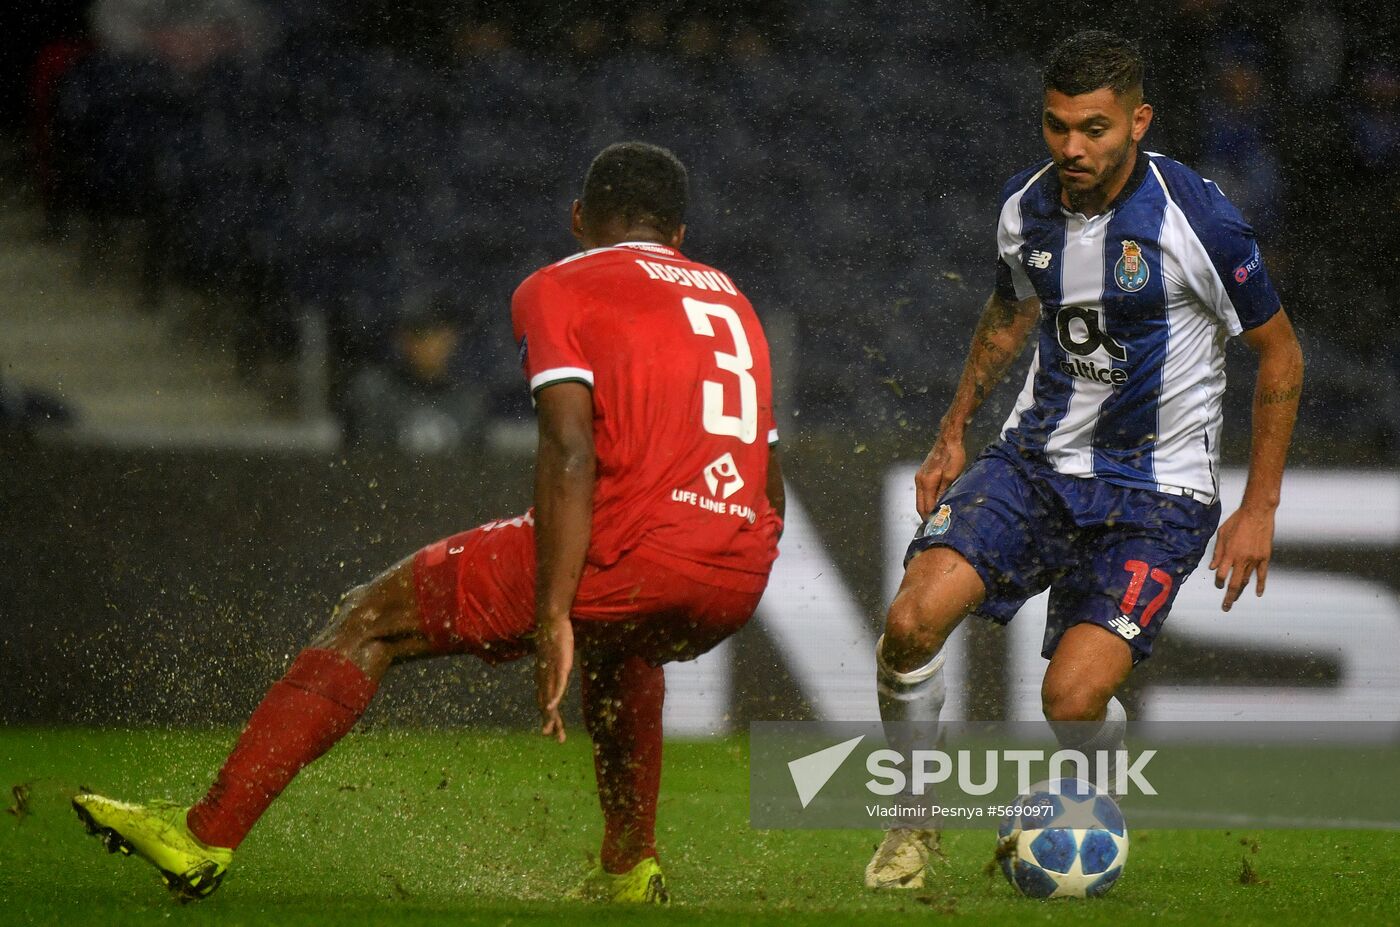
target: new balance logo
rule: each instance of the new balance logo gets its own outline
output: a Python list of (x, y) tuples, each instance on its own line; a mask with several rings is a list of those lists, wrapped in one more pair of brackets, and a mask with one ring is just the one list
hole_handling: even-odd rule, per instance
[(1047, 251), (1033, 250), (1027, 260), (1027, 264), (1031, 267), (1037, 269), (1044, 269), (1048, 267), (1052, 259), (1052, 253)]
[(1126, 640), (1132, 640), (1141, 633), (1141, 629), (1138, 625), (1125, 615), (1120, 615), (1109, 622), (1110, 626)]

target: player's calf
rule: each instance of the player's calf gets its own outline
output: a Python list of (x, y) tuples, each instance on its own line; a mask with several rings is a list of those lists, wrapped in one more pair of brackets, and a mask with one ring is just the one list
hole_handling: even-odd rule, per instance
[[(1042, 707), (1061, 747), (1084, 753), (1096, 780), (1102, 774), (1099, 784), (1115, 794), (1118, 760), (1125, 750), (1126, 711), (1114, 694), (1132, 669), (1132, 656), (1128, 646), (1099, 627), (1088, 623), (1074, 626), (1066, 632), (1057, 648), (1042, 684)], [(1101, 752), (1107, 761), (1101, 771), (1095, 768)]]

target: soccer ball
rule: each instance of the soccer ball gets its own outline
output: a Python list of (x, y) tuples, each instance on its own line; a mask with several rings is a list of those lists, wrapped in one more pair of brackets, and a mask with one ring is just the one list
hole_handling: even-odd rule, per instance
[(1034, 785), (1003, 820), (998, 831), (997, 858), (1008, 881), (1023, 895), (1040, 899), (1067, 897), (1094, 897), (1104, 895), (1119, 879), (1128, 855), (1129, 842), (1124, 819), (1115, 801), (1083, 780), (1066, 778)]

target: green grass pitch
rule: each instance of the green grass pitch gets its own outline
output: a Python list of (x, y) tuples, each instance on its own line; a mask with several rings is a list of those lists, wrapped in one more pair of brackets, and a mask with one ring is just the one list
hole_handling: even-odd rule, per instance
[(670, 909), (623, 909), (567, 903), (559, 898), (587, 869), (601, 832), (585, 738), (576, 731), (564, 747), (524, 734), (376, 731), (353, 735), (299, 777), (246, 841), (221, 889), (207, 901), (178, 907), (145, 863), (109, 855), (80, 828), (67, 799), (81, 785), (124, 798), (195, 799), (231, 743), (231, 732), (137, 732), (13, 729), (0, 731), (0, 824), (0, 922), (8, 924), (541, 924), (901, 924), (943, 919), (956, 924), (1069, 923), (1090, 925), (1159, 924), (1395, 924), (1400, 918), (1400, 838), (1390, 833), (1358, 831), (1134, 831), (1125, 877), (1105, 899), (1046, 903), (1017, 898), (999, 873), (986, 873), (994, 842), (991, 832), (954, 831), (944, 835), (949, 861), (929, 891), (874, 894), (861, 888), (861, 873), (878, 835), (873, 831), (753, 831), (747, 824), (747, 740), (668, 743), (659, 821), (660, 848), (674, 900)]

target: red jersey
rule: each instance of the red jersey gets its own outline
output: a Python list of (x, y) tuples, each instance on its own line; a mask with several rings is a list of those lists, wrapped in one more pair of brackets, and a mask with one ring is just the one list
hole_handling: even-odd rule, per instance
[(769, 444), (776, 441), (768, 344), (749, 302), (725, 274), (691, 261), (672, 248), (653, 243), (624, 243), (578, 254), (535, 272), (515, 291), (512, 307), (514, 331), (532, 395), (550, 384), (576, 380), (592, 387), (597, 468), (588, 563), (605, 568), (633, 549), (691, 576), (734, 587), (760, 588), (774, 560), (780, 523), (766, 496)]

